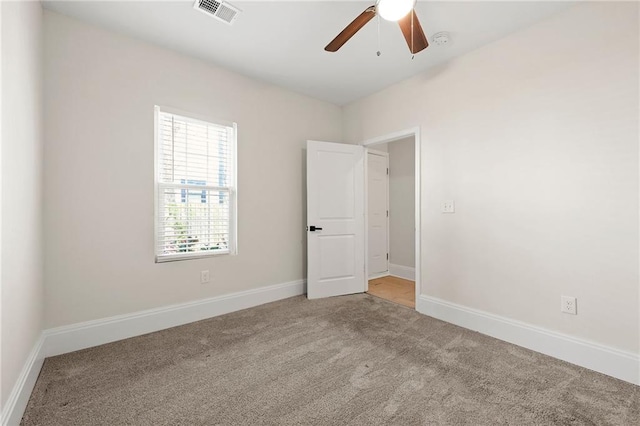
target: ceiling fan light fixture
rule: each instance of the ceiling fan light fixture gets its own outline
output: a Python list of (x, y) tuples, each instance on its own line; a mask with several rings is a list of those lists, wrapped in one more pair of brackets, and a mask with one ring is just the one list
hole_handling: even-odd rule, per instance
[(390, 21), (397, 21), (406, 16), (415, 6), (416, 0), (378, 0), (376, 7), (377, 9), (377, 13), (384, 19)]

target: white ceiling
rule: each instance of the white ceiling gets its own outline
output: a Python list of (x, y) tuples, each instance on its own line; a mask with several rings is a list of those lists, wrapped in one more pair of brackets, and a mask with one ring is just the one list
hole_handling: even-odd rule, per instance
[(534, 2), (489, 2), (419, 1), (415, 9), (428, 38), (438, 31), (448, 31), (451, 35), (451, 45), (442, 48), (432, 45), (412, 59), (403, 37), (396, 23), (381, 20), (381, 57), (375, 55), (378, 48), (376, 19), (370, 22), (336, 53), (325, 52), (323, 47), (374, 0), (344, 2), (328, 1), (230, 1), (243, 11), (231, 27), (191, 8), (194, 1), (87, 1), (45, 1), (45, 8), (67, 15), (211, 62), (239, 73), (284, 87), (300, 93), (341, 105), (351, 102), (534, 23), (570, 6), (569, 2), (542, 1)]

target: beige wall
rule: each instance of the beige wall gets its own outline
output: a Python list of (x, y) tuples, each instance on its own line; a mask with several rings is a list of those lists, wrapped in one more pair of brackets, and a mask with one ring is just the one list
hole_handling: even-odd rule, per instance
[[(636, 353), (639, 349), (638, 204), (638, 73), (638, 5), (634, 3), (587, 3), (566, 10), (532, 27), (520, 31), (455, 60), (435, 70), (400, 83), (344, 108), (344, 137), (354, 143), (417, 125), (421, 126), (422, 293), (473, 308)], [(578, 297), (578, 316), (560, 313), (560, 295)], [(456, 214), (441, 214), (440, 203), (448, 199), (456, 200)]]
[[(46, 327), (53, 327), (301, 279), (305, 277), (305, 145), (307, 139), (341, 141), (341, 108), (299, 95), (133, 39), (93, 27), (55, 13), (45, 12), (45, 183)], [(155, 264), (153, 246), (154, 201), (153, 192), (153, 106), (157, 104), (238, 123), (238, 157), (239, 255)], [(213, 283), (200, 285), (200, 270), (210, 270)]]
[(1, 226), (1, 321), (2, 346), (1, 353), (1, 391), (0, 401), (3, 407), (22, 369), (42, 330), (43, 295), (42, 266), (42, 106), (41, 94), (42, 82), (41, 50), (42, 46), (42, 10), (39, 2), (2, 2), (1, 23), (2, 108), (1, 203), (2, 207)]
[(415, 157), (414, 136), (405, 139), (388, 143), (389, 163), (389, 193), (390, 259), (391, 264), (415, 268), (415, 240), (414, 236), (415, 224)]

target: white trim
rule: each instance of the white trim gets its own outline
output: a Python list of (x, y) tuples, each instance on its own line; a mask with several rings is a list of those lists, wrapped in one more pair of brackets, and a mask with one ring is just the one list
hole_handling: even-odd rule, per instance
[[(414, 234), (415, 248), (415, 296), (417, 301), (422, 292), (421, 273), (421, 240), (422, 236), (421, 217), (421, 211), (422, 207), (421, 198), (421, 148), (422, 140), (420, 127), (417, 126), (366, 140), (361, 144), (366, 148), (373, 145), (387, 143), (403, 139), (412, 136), (414, 137), (415, 160), (415, 230)], [(368, 276), (368, 256), (365, 256), (365, 276)], [(367, 236), (368, 232), (365, 232), (365, 250), (368, 245)], [(365, 226), (368, 226), (367, 219), (365, 215)], [(365, 289), (368, 289), (368, 281), (366, 281)]]
[(640, 355), (629, 352), (623, 351), (507, 318), (474, 309), (429, 296), (420, 295), (416, 305), (418, 312), (519, 346), (538, 352), (635, 384), (640, 386)]
[(208, 125), (212, 124), (221, 126), (226, 127), (233, 127), (237, 124), (233, 121), (203, 114), (197, 114), (192, 112), (169, 106), (163, 105), (155, 105), (154, 109), (170, 114), (175, 115), (188, 120), (193, 120)]
[(389, 264), (389, 275), (390, 275), (408, 280), (415, 281), (416, 274), (415, 273), (415, 268), (401, 265), (393, 264)]
[(421, 178), (422, 174), (421, 163), (421, 148), (422, 142), (420, 128), (416, 127), (414, 130), (415, 140), (414, 139), (415, 151), (414, 157), (415, 165), (415, 204), (416, 208), (415, 217), (415, 255), (414, 264), (415, 269), (414, 273), (415, 289), (415, 297), (417, 301), (422, 292), (421, 261), (422, 263), (421, 252), (422, 226), (421, 223), (422, 201), (421, 194)]
[(231, 189), (230, 198), (230, 217), (229, 232), (233, 235), (233, 239), (229, 239), (233, 246), (229, 246), (231, 255), (238, 255), (238, 236), (239, 238), (238, 229), (238, 127), (237, 123), (233, 122), (233, 144), (231, 164), (233, 168), (232, 173), (233, 184)]
[(3, 426), (19, 425), (44, 362), (44, 335), (41, 333), (26, 361), (18, 379), (10, 393), (2, 412), (0, 424)]
[(418, 135), (420, 130), (419, 126), (394, 132), (388, 134), (365, 140), (361, 145), (368, 146), (387, 143), (392, 142), (406, 138), (411, 136)]
[(367, 148), (367, 152), (375, 155), (384, 156), (388, 158), (389, 157), (389, 153), (387, 152), (377, 150), (369, 148)]
[(45, 338), (44, 353), (46, 357), (58, 355), (108, 343), (202, 320), (271, 302), (303, 294), (305, 293), (305, 279), (289, 282), (211, 298), (132, 313), (45, 330), (43, 334)]

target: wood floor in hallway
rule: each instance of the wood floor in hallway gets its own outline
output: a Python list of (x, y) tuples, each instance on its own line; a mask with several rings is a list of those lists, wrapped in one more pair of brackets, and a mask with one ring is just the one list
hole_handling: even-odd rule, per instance
[(415, 282), (408, 280), (392, 276), (387, 276), (385, 277), (369, 280), (369, 285), (368, 294), (388, 300), (408, 307), (415, 308)]

